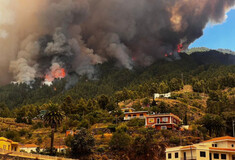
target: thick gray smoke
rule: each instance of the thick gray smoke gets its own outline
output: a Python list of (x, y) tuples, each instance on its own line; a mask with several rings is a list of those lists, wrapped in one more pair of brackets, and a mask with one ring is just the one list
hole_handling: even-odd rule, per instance
[[(0, 13), (0, 46), (4, 49), (0, 50), (0, 54), (6, 62), (2, 63), (0, 67), (4, 69), (8, 65), (15, 81), (29, 83), (33, 81), (37, 77), (46, 77), (46, 81), (51, 81), (55, 78), (60, 78), (64, 77), (62, 68), (64, 68), (67, 75), (74, 72), (69, 79), (73, 81), (77, 79), (75, 75), (80, 75), (87, 74), (90, 78), (95, 73), (94, 65), (112, 59), (116, 59), (118, 64), (126, 68), (130, 69), (135, 65), (149, 65), (157, 59), (167, 56), (173, 56), (178, 57), (177, 52), (177, 44), (183, 44), (184, 49), (203, 34), (203, 30), (208, 22), (213, 23), (220, 23), (224, 21), (226, 17), (226, 12), (235, 5), (235, 0), (140, 0), (38, 0), (23, 0), (19, 2), (5, 0), (1, 0), (0, 5), (0, 11), (9, 17), (2, 22)], [(23, 8), (27, 8), (28, 6), (29, 10)]]

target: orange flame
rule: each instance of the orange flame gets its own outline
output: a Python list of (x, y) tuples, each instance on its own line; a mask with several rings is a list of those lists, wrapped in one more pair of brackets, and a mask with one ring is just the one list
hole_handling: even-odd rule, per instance
[(66, 76), (66, 72), (64, 68), (59, 68), (54, 70), (53, 70), (49, 73), (45, 75), (45, 81), (50, 82), (54, 81), (54, 79), (60, 78), (64, 78)]

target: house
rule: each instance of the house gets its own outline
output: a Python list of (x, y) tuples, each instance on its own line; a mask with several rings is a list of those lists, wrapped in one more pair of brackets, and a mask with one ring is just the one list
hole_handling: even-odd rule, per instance
[(45, 115), (47, 112), (47, 110), (41, 110), (38, 116), (37, 114), (37, 116), (39, 119), (43, 119)]
[(171, 130), (179, 129), (179, 125), (181, 125), (182, 121), (179, 117), (171, 113), (159, 113), (161, 114), (151, 115), (147, 115), (145, 119), (145, 126), (148, 127), (157, 128), (155, 129), (160, 130), (173, 129)]
[(17, 142), (13, 142), (13, 141), (8, 139), (4, 137), (0, 137), (0, 149), (11, 151), (19, 151), (19, 143)]
[(125, 113), (126, 112), (134, 112), (136, 110), (133, 108), (122, 108), (121, 111)]
[(37, 152), (37, 147), (39, 147), (35, 144), (25, 144), (20, 146), (20, 150), (22, 150), (28, 153), (35, 152)]
[(130, 120), (134, 118), (145, 119), (146, 115), (147, 117), (148, 111), (135, 111), (133, 112), (124, 112), (124, 120)]
[(166, 98), (170, 98), (171, 97), (171, 93), (169, 92), (170, 93), (158, 94), (160, 93), (155, 93), (154, 95), (154, 99), (162, 97)]
[(54, 146), (54, 148), (58, 151), (56, 152), (61, 152), (65, 153), (67, 148), (68, 148), (68, 147), (64, 145), (59, 145), (61, 146)]
[(66, 133), (66, 137), (70, 135), (73, 136), (75, 135), (73, 134), (78, 134), (80, 130), (72, 131), (74, 130), (67, 130)]
[(199, 143), (188, 146), (181, 146), (177, 147), (169, 148), (166, 149), (166, 160), (235, 160), (235, 137), (224, 136), (226, 137), (222, 137), (216, 138)]

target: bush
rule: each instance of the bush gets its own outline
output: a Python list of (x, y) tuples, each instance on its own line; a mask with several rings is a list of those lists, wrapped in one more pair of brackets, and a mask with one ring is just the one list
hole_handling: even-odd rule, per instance
[(22, 128), (19, 132), (20, 136), (23, 136), (27, 134), (29, 132), (27, 130), (23, 129)]
[(117, 125), (111, 124), (110, 126), (109, 124), (107, 128), (112, 132), (115, 132), (116, 130)]
[(34, 129), (34, 130), (39, 128), (43, 128), (43, 126), (44, 126), (42, 122), (38, 122), (34, 123), (32, 128)]
[(17, 142), (21, 141), (19, 133), (15, 131), (9, 131), (11, 130), (5, 132), (5, 137), (9, 139)]
[(133, 118), (135, 119), (130, 119), (132, 120), (128, 121), (127, 126), (132, 127), (141, 127), (145, 125), (145, 120), (143, 119)]
[(103, 153), (105, 150), (105, 148), (103, 147), (98, 147), (97, 150), (97, 152)]
[(170, 143), (171, 144), (180, 145), (180, 138), (179, 137), (171, 136), (169, 141)]
[(131, 139), (129, 135), (123, 131), (118, 131), (114, 133), (110, 141), (109, 145), (111, 149), (112, 150), (121, 151), (125, 151), (129, 149), (129, 147)]

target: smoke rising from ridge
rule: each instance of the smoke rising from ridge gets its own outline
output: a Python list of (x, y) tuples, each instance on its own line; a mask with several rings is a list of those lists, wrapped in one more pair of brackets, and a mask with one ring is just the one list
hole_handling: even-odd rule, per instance
[[(224, 21), (226, 17), (226, 12), (235, 5), (235, 0), (201, 0), (199, 1), (189, 0), (89, 0), (22, 0), (18, 1), (10, 0), (1, 0), (0, 3), (0, 68), (7, 72), (0, 73), (1, 78), (0, 81), (1, 84), (14, 80), (20, 82), (30, 83), (37, 77), (44, 77), (59, 68), (63, 68), (69, 77), (71, 72), (80, 75), (86, 74), (91, 78), (95, 71), (94, 65), (112, 59), (116, 59), (118, 64), (126, 68), (130, 69), (135, 65), (149, 65), (159, 58), (163, 58), (167, 55), (174, 55), (177, 59), (177, 45), (181, 43), (185, 49), (195, 40), (203, 34), (203, 30), (208, 22), (215, 23), (220, 23)], [(76, 79), (72, 73), (70, 79)], [(56, 65), (57, 69), (51, 69), (55, 67)]]

